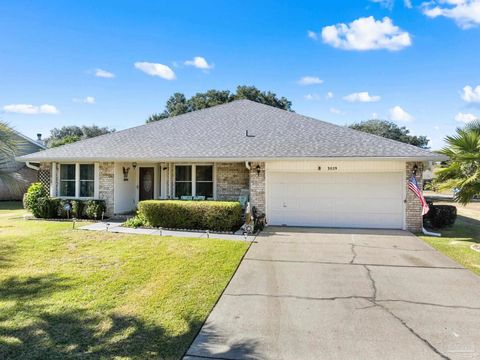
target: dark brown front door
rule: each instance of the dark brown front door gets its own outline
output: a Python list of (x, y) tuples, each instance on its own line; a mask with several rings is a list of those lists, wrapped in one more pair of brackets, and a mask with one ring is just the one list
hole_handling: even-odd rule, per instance
[(139, 174), (139, 201), (145, 200), (149, 200), (154, 198), (154, 167), (141, 167)]

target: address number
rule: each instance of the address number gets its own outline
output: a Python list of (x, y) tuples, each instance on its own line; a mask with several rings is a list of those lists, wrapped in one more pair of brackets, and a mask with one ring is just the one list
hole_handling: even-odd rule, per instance
[[(327, 171), (337, 171), (338, 169), (338, 167), (336, 166), (328, 166), (326, 167)], [(320, 166), (318, 166), (318, 170), (321, 171), (322, 169), (322, 167)]]

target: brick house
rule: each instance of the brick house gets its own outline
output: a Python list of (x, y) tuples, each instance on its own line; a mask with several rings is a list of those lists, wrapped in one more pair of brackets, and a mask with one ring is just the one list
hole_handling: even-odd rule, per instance
[(216, 200), (238, 200), (240, 195), (247, 194), (252, 205), (265, 212), (269, 225), (406, 229), (412, 231), (420, 231), (422, 222), (420, 202), (407, 188), (407, 182), (415, 168), (420, 185), (423, 163), (432, 160), (443, 160), (442, 156), (417, 147), (357, 131), (247, 100), (239, 100), (230, 103), (182, 115), (21, 157), (22, 161), (39, 164), (42, 170), (50, 172), (49, 188), (52, 196), (68, 198), (92, 198), (105, 199), (107, 206), (107, 214), (112, 215), (132, 212), (139, 201), (147, 199), (169, 199), (190, 196)]

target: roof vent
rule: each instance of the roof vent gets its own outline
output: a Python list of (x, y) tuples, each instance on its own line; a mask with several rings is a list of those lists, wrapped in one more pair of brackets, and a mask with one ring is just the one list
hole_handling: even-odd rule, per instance
[(245, 132), (246, 137), (255, 137), (255, 135), (251, 134), (250, 135), (248, 130), (246, 130), (246, 134)]

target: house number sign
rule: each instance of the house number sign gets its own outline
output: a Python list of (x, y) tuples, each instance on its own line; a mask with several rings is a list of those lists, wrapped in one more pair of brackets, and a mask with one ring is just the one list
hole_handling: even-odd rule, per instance
[[(325, 167), (327, 171), (337, 171), (338, 169), (338, 167), (336, 166), (327, 166)], [(322, 171), (322, 167), (320, 166), (318, 166), (318, 170), (321, 171)]]

